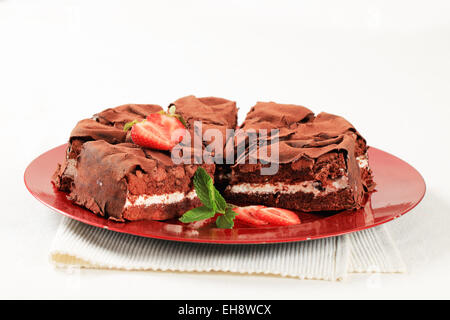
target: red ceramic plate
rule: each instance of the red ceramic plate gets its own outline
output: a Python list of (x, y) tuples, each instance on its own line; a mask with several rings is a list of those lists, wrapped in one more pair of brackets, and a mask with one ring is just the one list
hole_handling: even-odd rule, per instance
[(367, 199), (364, 208), (356, 211), (345, 211), (333, 214), (327, 213), (318, 214), (304, 213), (298, 213), (303, 223), (299, 225), (280, 227), (242, 228), (229, 229), (207, 228), (196, 230), (191, 230), (179, 224), (166, 222), (150, 221), (143, 221), (122, 223), (110, 221), (95, 215), (89, 211), (74, 204), (66, 198), (66, 194), (56, 190), (51, 182), (51, 178), (57, 166), (62, 161), (65, 154), (66, 145), (62, 145), (43, 154), (34, 160), (27, 168), (24, 176), (25, 184), (32, 195), (47, 206), (64, 215), (87, 224), (119, 232), (146, 237), (178, 241), (229, 244), (244, 244), (300, 241), (334, 236), (357, 231), (376, 226), (394, 219), (413, 209), (421, 200), (425, 193), (425, 183), (421, 175), (411, 166), (397, 157), (375, 148), (369, 148), (370, 165), (374, 173), (374, 178), (377, 185), (377, 191), (371, 194)]

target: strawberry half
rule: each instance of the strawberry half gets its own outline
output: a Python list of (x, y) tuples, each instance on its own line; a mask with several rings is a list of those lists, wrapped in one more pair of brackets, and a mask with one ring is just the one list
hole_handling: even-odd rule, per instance
[(271, 207), (266, 207), (260, 209), (253, 213), (253, 216), (257, 219), (264, 221), (271, 225), (278, 226), (286, 226), (291, 225), (300, 224), (301, 222), (297, 214), (289, 210)]
[(237, 215), (235, 218), (236, 221), (241, 223), (245, 225), (254, 226), (262, 226), (267, 225), (270, 223), (266, 221), (258, 218), (255, 215), (259, 210), (265, 208), (264, 206), (260, 205), (253, 205), (255, 206), (237, 207), (233, 208), (233, 211), (237, 213)]
[(170, 150), (182, 140), (186, 130), (183, 124), (175, 117), (163, 114), (154, 113), (148, 116), (146, 120), (133, 124), (131, 131), (131, 138), (134, 143), (143, 147), (161, 150)]
[(217, 214), (213, 217), (202, 220), (196, 221), (189, 223), (186, 224), (186, 227), (190, 229), (199, 229), (207, 226), (213, 224), (216, 220), (218, 215)]

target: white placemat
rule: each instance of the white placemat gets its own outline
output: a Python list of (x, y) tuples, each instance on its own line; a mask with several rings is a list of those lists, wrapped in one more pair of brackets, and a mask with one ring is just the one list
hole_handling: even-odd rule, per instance
[(55, 266), (63, 268), (74, 267), (106, 269), (196, 272), (229, 272), (245, 274), (264, 274), (302, 279), (339, 280), (345, 279), (349, 273), (360, 272), (406, 272), (405, 265), (386, 228), (381, 226), (342, 236), (309, 241), (275, 244), (253, 245), (228, 245), (185, 243), (146, 238), (120, 233), (87, 225), (68, 218), (64, 217), (57, 231), (50, 253), (50, 260)]

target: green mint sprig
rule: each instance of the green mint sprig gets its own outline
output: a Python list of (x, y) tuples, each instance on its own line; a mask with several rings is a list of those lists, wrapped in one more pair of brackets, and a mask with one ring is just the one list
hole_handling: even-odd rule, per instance
[(196, 193), (203, 205), (203, 206), (195, 208), (186, 212), (179, 220), (184, 223), (189, 223), (214, 217), (216, 213), (220, 214), (216, 220), (216, 227), (230, 229), (234, 227), (234, 219), (237, 214), (233, 211), (234, 205), (228, 204), (220, 193), (214, 186), (212, 179), (203, 168), (198, 167), (194, 175), (193, 182)]

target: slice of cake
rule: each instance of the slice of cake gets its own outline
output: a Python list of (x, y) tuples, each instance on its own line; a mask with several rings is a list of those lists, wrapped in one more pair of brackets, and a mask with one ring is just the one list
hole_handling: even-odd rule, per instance
[(76, 172), (76, 168), (77, 158), (81, 150), (82, 145), (88, 141), (99, 140), (103, 140), (111, 144), (117, 144), (131, 141), (129, 134), (123, 130), (124, 125), (129, 122), (135, 120), (143, 120), (149, 114), (163, 110), (159, 105), (143, 104), (128, 104), (113, 108), (109, 108), (93, 116), (92, 118), (79, 121), (70, 134), (69, 142), (66, 153), (66, 157), (55, 173), (53, 180), (58, 189), (65, 192), (70, 192), (74, 176)]
[[(117, 221), (148, 220), (164, 220), (180, 216), (187, 211), (202, 205), (195, 192), (192, 180), (198, 166), (203, 168), (213, 177), (216, 166), (212, 163), (195, 163), (193, 158), (197, 152), (194, 146), (187, 146), (191, 160), (187, 163), (175, 164), (171, 157), (170, 151), (162, 151), (139, 146), (133, 143), (130, 131), (124, 131), (124, 125), (134, 120), (141, 121), (152, 115), (162, 112), (162, 107), (155, 105), (126, 105), (115, 108), (107, 109), (91, 118), (80, 121), (72, 131), (64, 162), (57, 168), (53, 180), (59, 190), (70, 193), (69, 198), (77, 204), (86, 208), (97, 214)], [(207, 118), (210, 111), (196, 109), (197, 119), (201, 121)], [(233, 123), (215, 123), (216, 128), (223, 131), (227, 128), (235, 128)], [(228, 101), (219, 98), (205, 98), (209, 102), (213, 100)], [(189, 106), (184, 106), (185, 114), (188, 115)], [(219, 114), (221, 108), (213, 104)], [(200, 154), (204, 151), (201, 145)], [(234, 105), (235, 115), (237, 111)]]
[[(237, 113), (236, 102), (221, 98), (213, 97), (208, 97), (198, 98), (192, 95), (178, 99), (172, 105), (176, 106), (176, 111), (185, 119), (187, 128), (190, 132), (192, 138), (202, 135), (206, 132), (212, 133), (210, 137), (207, 136), (200, 140), (210, 153), (216, 166), (214, 178), (216, 187), (222, 192), (228, 184), (231, 176), (231, 163), (226, 164), (225, 150), (225, 146), (228, 140), (232, 138), (235, 129), (237, 125)], [(215, 130), (219, 131), (222, 139), (218, 141), (213, 135)], [(201, 122), (201, 130), (194, 130), (194, 122)]]
[[(231, 143), (236, 151), (241, 143), (247, 143), (243, 153), (239, 154), (232, 168), (231, 180), (226, 192), (227, 201), (239, 205), (257, 204), (309, 212), (316, 211), (332, 211), (362, 207), (364, 193), (374, 189), (372, 177), (368, 162), (366, 142), (353, 126), (342, 117), (324, 113), (315, 116), (312, 111), (302, 106), (282, 104), (271, 102), (258, 102), (249, 112), (239, 132)], [(257, 143), (250, 146), (248, 132), (262, 130), (267, 130), (268, 135), (264, 137), (258, 136)], [(274, 160), (278, 169), (273, 175), (261, 175), (261, 168), (273, 165)], [(270, 135), (270, 129), (278, 129), (276, 135)], [(278, 157), (269, 157), (275, 153), (278, 149)]]
[[(169, 153), (160, 151), (143, 148), (131, 143), (122, 143), (114, 145), (102, 140), (85, 142), (77, 158), (76, 173), (74, 177), (70, 195), (70, 199), (95, 213), (117, 221), (148, 220), (164, 220), (179, 216), (191, 209), (201, 205), (193, 186), (192, 179), (198, 165), (174, 165)], [(214, 171), (214, 164), (203, 164), (202, 167), (212, 176)]]

